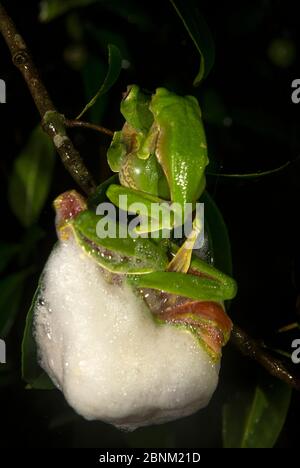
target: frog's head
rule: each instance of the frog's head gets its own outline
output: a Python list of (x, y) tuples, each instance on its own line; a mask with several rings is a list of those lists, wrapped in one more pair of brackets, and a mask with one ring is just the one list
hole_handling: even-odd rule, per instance
[(153, 121), (153, 116), (149, 108), (151, 96), (144, 93), (140, 90), (139, 86), (135, 85), (131, 85), (127, 87), (127, 91), (123, 97), (121, 104), (120, 110), (126, 121), (129, 125), (139, 132), (146, 133), (152, 125)]
[(131, 153), (136, 153), (149, 130), (153, 122), (153, 116), (149, 109), (149, 104), (151, 97), (143, 93), (137, 85), (129, 85), (123, 96), (120, 107), (121, 112), (125, 120), (122, 130), (114, 133), (113, 139), (107, 153), (108, 164), (113, 172), (120, 172), (125, 163), (128, 164), (127, 155)]
[(188, 95), (184, 96), (180, 96), (175, 93), (164, 88), (160, 87), (161, 88), (157, 88), (155, 93), (152, 97), (150, 106), (149, 106), (152, 113), (155, 117), (164, 109), (175, 104), (179, 105), (184, 105), (184, 103), (188, 103), (193, 110), (197, 119), (201, 120), (202, 116), (198, 101), (194, 96)]

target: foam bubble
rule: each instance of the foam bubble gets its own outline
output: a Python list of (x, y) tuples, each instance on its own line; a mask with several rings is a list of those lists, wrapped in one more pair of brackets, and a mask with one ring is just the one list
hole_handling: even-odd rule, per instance
[(128, 430), (141, 426), (164, 422), (188, 415), (207, 405), (217, 385), (219, 366), (212, 363), (208, 355), (199, 346), (191, 333), (171, 325), (159, 325), (155, 323), (150, 312), (142, 300), (128, 287), (109, 284), (104, 280), (102, 272), (94, 261), (83, 253), (73, 240), (56, 245), (44, 269), (40, 298), (36, 302), (34, 325), (41, 365), (64, 394), (70, 405), (87, 420), (98, 419)]

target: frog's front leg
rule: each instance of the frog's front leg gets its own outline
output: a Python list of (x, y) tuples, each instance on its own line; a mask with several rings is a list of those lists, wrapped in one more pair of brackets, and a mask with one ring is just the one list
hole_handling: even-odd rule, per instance
[(113, 184), (112, 183), (107, 190), (106, 194), (110, 201), (119, 208), (125, 211), (139, 215), (141, 224), (134, 229), (136, 233), (141, 234), (159, 231), (166, 229), (168, 230), (172, 230), (178, 218), (179, 210), (174, 210), (173, 204), (156, 196), (124, 186)]

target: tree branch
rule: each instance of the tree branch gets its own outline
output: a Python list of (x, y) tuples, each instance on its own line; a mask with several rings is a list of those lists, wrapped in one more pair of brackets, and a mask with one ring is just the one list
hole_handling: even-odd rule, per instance
[(91, 129), (107, 135), (111, 138), (114, 134), (113, 131), (102, 126), (83, 121), (77, 120), (75, 120), (65, 119), (65, 125), (70, 128), (75, 127), (81, 127)]
[(281, 360), (275, 358), (263, 348), (260, 345), (258, 341), (252, 338), (238, 326), (234, 325), (231, 335), (231, 341), (242, 354), (255, 360), (269, 372), (270, 374), (286, 383), (300, 392), (300, 380), (288, 370)]
[(74, 179), (86, 194), (90, 194), (95, 188), (95, 184), (93, 179), (86, 167), (79, 153), (66, 133), (64, 120), (64, 116), (58, 113), (45, 87), (33, 62), (27, 46), (22, 37), (18, 32), (15, 25), (0, 2), (0, 31), (4, 38), (12, 56), (12, 61), (22, 74), (42, 119), (42, 126), (45, 132), (51, 137), (65, 167)]

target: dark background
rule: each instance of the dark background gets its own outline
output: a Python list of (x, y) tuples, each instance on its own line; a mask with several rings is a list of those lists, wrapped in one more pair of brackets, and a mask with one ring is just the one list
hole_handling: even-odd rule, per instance
[[(119, 111), (120, 98), (127, 85), (134, 82), (151, 91), (158, 86), (166, 86), (180, 93), (197, 95), (203, 111), (212, 168), (217, 173), (240, 173), (264, 171), (292, 161), (288, 167), (272, 175), (249, 180), (208, 177), (208, 189), (218, 203), (227, 225), (231, 241), (234, 274), (239, 286), (239, 292), (230, 309), (231, 318), (257, 337), (261, 337), (289, 351), (292, 338), (300, 337), (300, 331), (280, 339), (274, 337), (278, 328), (297, 319), (297, 298), (300, 288), (299, 235), (297, 227), (299, 214), (300, 138), (300, 106), (291, 102), (292, 80), (300, 78), (299, 19), (295, 9), (296, 2), (282, 1), (221, 2), (211, 1), (198, 2), (215, 41), (216, 55), (214, 67), (201, 86), (195, 90), (192, 85), (199, 61), (196, 49), (168, 1), (144, 2), (142, 7), (132, 9), (133, 2), (123, 2), (123, 14), (117, 14), (114, 9), (95, 4), (47, 23), (38, 21), (38, 2), (23, 3), (12, 0), (4, 3), (27, 42), (53, 100), (60, 111), (71, 117), (76, 116), (87, 100), (84, 83), (84, 66), (89, 57), (97, 57), (101, 66), (94, 71), (95, 91), (107, 62), (106, 43), (115, 41), (130, 64), (129, 68), (123, 69), (117, 82), (98, 108), (98, 122), (112, 129), (120, 128), (122, 121)], [(18, 241), (26, 236), (34, 242), (30, 261), (36, 270), (27, 282), (16, 321), (7, 340), (9, 378), (0, 387), (0, 446), (57, 447), (134, 447), (138, 446), (221, 447), (221, 408), (233, 390), (254, 380), (259, 372), (256, 365), (241, 357), (229, 346), (225, 349), (219, 387), (208, 408), (188, 418), (168, 424), (139, 430), (132, 434), (125, 434), (105, 424), (85, 421), (72, 412), (59, 392), (25, 390), (20, 375), (20, 345), (26, 314), (39, 274), (55, 240), (54, 222), (51, 201), (61, 192), (76, 186), (57, 158), (49, 197), (39, 219), (39, 227), (44, 234), (36, 242), (32, 231), (26, 232), (11, 212), (7, 200), (7, 189), (13, 162), (25, 143), (32, 128), (38, 123), (39, 117), (22, 77), (12, 64), (5, 42), (0, 37), (0, 77), (7, 82), (7, 104), (0, 105), (1, 203), (1, 240)], [(105, 152), (110, 139), (87, 130), (73, 130), (70, 135), (99, 183), (109, 174), (105, 161)], [(297, 447), (299, 397), (294, 393), (286, 423), (277, 443), (278, 447)], [(78, 23), (102, 32), (96, 41), (92, 35), (83, 40), (78, 31)], [(13, 272), (17, 266), (12, 261), (6, 273)]]

